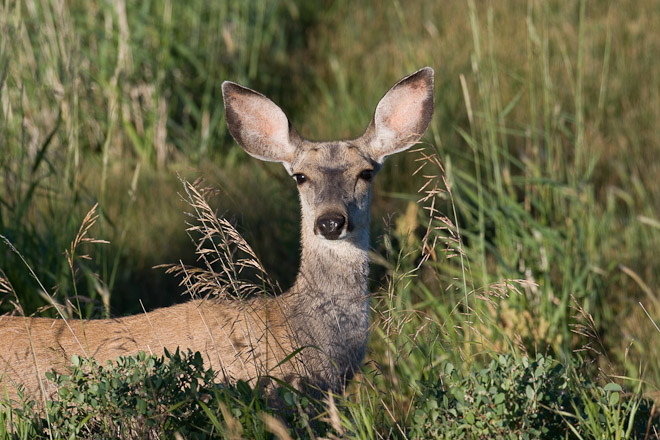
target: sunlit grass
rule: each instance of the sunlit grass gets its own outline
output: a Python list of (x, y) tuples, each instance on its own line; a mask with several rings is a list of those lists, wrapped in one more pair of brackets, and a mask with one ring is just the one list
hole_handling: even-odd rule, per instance
[[(351, 397), (356, 404), (340, 414), (341, 424), (358, 438), (376, 437), (370, 425), (377, 421), (379, 436), (403, 436), (419, 391), (414, 384), (447, 360), (465, 372), (487, 364), (496, 353), (550, 354), (568, 365), (583, 362), (593, 382), (619, 382), (627, 391), (656, 396), (660, 378), (658, 319), (660, 315), (660, 148), (656, 121), (660, 120), (660, 36), (660, 13), (652, 2), (416, 2), (337, 1), (315, 9), (297, 1), (197, 2), (154, 1), (143, 7), (131, 2), (65, 2), (56, 1), (3, 3), (0, 7), (0, 233), (10, 239), (61, 304), (74, 299), (75, 290), (96, 302), (82, 313), (99, 318), (103, 313), (97, 273), (116, 313), (140, 311), (140, 298), (150, 307), (182, 299), (177, 282), (152, 265), (194, 261), (194, 248), (187, 239), (177, 171), (188, 179), (201, 175), (221, 192), (213, 202), (220, 213), (234, 218), (266, 266), (286, 290), (297, 269), (299, 216), (294, 186), (279, 165), (256, 163), (235, 147), (225, 131), (219, 84), (229, 78), (264, 92), (284, 108), (301, 135), (316, 139), (358, 136), (365, 130), (376, 102), (395, 80), (427, 64), (436, 70), (436, 113), (423, 145), (426, 156), (438, 155), (419, 172), (419, 151), (392, 157), (376, 181), (373, 234), (374, 321), (367, 372)], [(73, 281), (64, 252), (76, 235), (82, 217), (98, 201), (100, 215), (95, 236), (111, 241), (78, 266), (85, 275)], [(0, 249), (0, 268), (11, 282), (26, 313), (32, 313), (45, 303), (36, 284), (12, 251)], [(629, 413), (608, 412), (608, 422), (626, 432)], [(583, 428), (592, 424), (597, 407), (569, 419)], [(418, 205), (430, 175), (438, 192)], [(436, 240), (429, 253), (429, 213)], [(437, 213), (423, 209), (433, 200)], [(6, 298), (2, 311), (13, 308)]]

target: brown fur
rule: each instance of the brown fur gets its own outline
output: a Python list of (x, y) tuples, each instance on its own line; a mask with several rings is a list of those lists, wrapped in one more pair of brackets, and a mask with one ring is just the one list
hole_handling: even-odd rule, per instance
[[(280, 109), (263, 95), (234, 83), (224, 82), (223, 91), (228, 128), (238, 143), (250, 154), (262, 160), (281, 162), (290, 174), (298, 179), (302, 213), (302, 254), (300, 271), (292, 288), (278, 297), (259, 297), (246, 301), (214, 300), (196, 300), (143, 314), (110, 320), (65, 320), (0, 316), (0, 385), (6, 385), (11, 398), (15, 398), (15, 385), (23, 384), (29, 395), (48, 397), (54, 391), (43, 374), (50, 369), (65, 373), (72, 355), (92, 356), (103, 364), (119, 356), (143, 351), (160, 355), (165, 348), (172, 352), (179, 348), (202, 352), (206, 364), (217, 372), (221, 381), (233, 382), (239, 379), (253, 381), (269, 374), (300, 387), (300, 381), (323, 390), (340, 391), (358, 369), (365, 355), (369, 323), (368, 280), (369, 212), (372, 182), (370, 176), (379, 170), (385, 157), (409, 147), (419, 140), (429, 124), (433, 110), (433, 70), (427, 67), (401, 80), (383, 97), (365, 134), (356, 140), (332, 142), (309, 142), (300, 137)], [(324, 216), (342, 220), (341, 226), (331, 234), (319, 225)], [(287, 362), (281, 362), (297, 349), (299, 354)]]

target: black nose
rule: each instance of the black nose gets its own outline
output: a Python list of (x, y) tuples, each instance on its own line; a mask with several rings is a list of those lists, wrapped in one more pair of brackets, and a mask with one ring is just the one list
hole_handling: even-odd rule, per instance
[(329, 213), (323, 215), (317, 219), (316, 225), (317, 227), (317, 231), (319, 232), (327, 239), (333, 240), (338, 239), (346, 222), (344, 215), (337, 213)]

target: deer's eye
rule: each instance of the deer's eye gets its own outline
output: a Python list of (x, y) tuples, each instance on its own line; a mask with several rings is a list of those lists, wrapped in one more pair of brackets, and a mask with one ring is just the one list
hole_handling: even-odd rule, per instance
[(369, 169), (361, 171), (358, 177), (363, 180), (367, 181), (371, 181), (373, 177), (374, 173), (374, 171)]
[(294, 174), (293, 177), (296, 181), (297, 185), (301, 185), (302, 184), (308, 180), (307, 176), (301, 173), (296, 173), (298, 174)]

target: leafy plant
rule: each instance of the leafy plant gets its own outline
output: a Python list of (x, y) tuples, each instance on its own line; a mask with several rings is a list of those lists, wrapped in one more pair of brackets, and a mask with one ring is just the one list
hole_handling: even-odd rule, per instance
[[(533, 360), (526, 356), (500, 355), (494, 357), (485, 368), (465, 372), (446, 361), (419, 384), (421, 393), (416, 399), (409, 434), (415, 438), (490, 439), (584, 438), (586, 433), (601, 432), (596, 438), (614, 438), (625, 433), (625, 438), (644, 438), (648, 422), (653, 418), (652, 402), (636, 394), (623, 397), (621, 385), (611, 382), (601, 388), (576, 371), (546, 356), (538, 354)], [(611, 424), (613, 413), (619, 413), (619, 419), (630, 423)]]
[(103, 433), (118, 438), (147, 437), (178, 432), (188, 437), (199, 438), (212, 432), (199, 404), (216, 390), (212, 371), (204, 370), (202, 356), (198, 353), (181, 356), (178, 351), (173, 354), (167, 352), (160, 358), (140, 353), (136, 356), (121, 356), (114, 366), (101, 366), (95, 361), (73, 356), (73, 369), (70, 375), (46, 374), (58, 387), (58, 397), (45, 403), (51, 430), (65, 437), (77, 436), (93, 437)]
[(311, 399), (287, 387), (277, 388), (278, 401), (270, 404), (260, 388), (254, 388), (242, 380), (231, 386), (217, 384), (214, 372), (204, 368), (200, 352), (180, 354), (178, 350), (159, 357), (142, 352), (132, 356), (123, 356), (105, 366), (99, 365), (95, 360), (73, 356), (71, 374), (62, 375), (51, 372), (46, 375), (58, 389), (57, 394), (42, 408), (33, 401), (24, 399), (20, 407), (14, 408), (0, 403), (0, 438), (52, 438), (65, 439), (88, 438), (186, 438), (195, 439), (236, 437), (260, 439), (270, 439), (275, 433), (280, 439), (289, 435), (289, 430), (301, 437), (314, 437), (311, 429), (312, 423), (316, 434), (327, 431), (325, 423), (311, 418), (314, 413)]
[(325, 432), (325, 424), (317, 420), (312, 421), (312, 400), (286, 387), (277, 389), (278, 400), (276, 405), (270, 405), (260, 388), (254, 388), (242, 380), (232, 386), (217, 384), (214, 371), (204, 368), (202, 355), (198, 352), (182, 354), (178, 351), (159, 357), (142, 352), (133, 356), (123, 356), (105, 366), (99, 365), (95, 360), (73, 356), (71, 374), (62, 375), (51, 372), (46, 374), (58, 390), (42, 411), (34, 401), (24, 401), (20, 408), (0, 406), (0, 422), (4, 422), (5, 432), (0, 426), (0, 434), (13, 437), (34, 437), (71, 439), (78, 438), (223, 438), (235, 436), (258, 439), (272, 438), (274, 432), (281, 437), (290, 430), (302, 437), (311, 436), (310, 423), (314, 424), (315, 432)]

